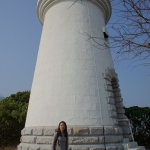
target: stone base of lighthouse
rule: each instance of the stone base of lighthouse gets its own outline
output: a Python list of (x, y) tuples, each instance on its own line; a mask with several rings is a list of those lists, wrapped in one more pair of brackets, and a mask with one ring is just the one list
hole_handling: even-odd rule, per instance
[[(70, 126), (68, 127), (69, 141), (69, 150), (132, 150), (145, 150), (144, 146), (139, 146), (138, 147), (137, 142), (129, 142), (129, 138), (123, 138), (122, 134), (123, 134), (122, 128), (118, 126)], [(53, 139), (53, 135), (57, 127), (52, 126), (46, 127), (30, 127), (24, 128), (21, 132), (22, 135), (21, 140), (22, 144), (18, 145), (18, 150), (52, 150), (51, 145)]]
[[(69, 150), (116, 150), (120, 150), (124, 149), (121, 143), (123, 142), (122, 130), (123, 129), (117, 126), (70, 126), (68, 127), (69, 141)], [(52, 127), (30, 127), (24, 128), (21, 132), (22, 135), (21, 140), (22, 143), (18, 146), (18, 150), (51, 150), (51, 144), (53, 139), (53, 135), (57, 127)]]

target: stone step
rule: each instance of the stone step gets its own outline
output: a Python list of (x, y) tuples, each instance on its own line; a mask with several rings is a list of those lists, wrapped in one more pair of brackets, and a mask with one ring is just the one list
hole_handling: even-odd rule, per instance
[(144, 146), (137, 146), (128, 148), (126, 147), (127, 148), (124, 147), (125, 150), (146, 150)]
[(125, 149), (137, 147), (137, 145), (138, 147), (137, 142), (127, 142), (129, 143), (125, 143), (121, 144), (123, 145)]
[(136, 147), (138, 146), (137, 142), (129, 142), (128, 145), (129, 148)]
[(129, 142), (129, 138), (124, 138), (123, 141), (123, 143), (128, 143)]
[(141, 149), (139, 150), (146, 150), (144, 146), (139, 146), (137, 147)]
[(136, 147), (127, 149), (130, 150), (146, 150), (144, 146), (138, 146)]
[(133, 148), (126, 149), (129, 150), (141, 150), (137, 147)]

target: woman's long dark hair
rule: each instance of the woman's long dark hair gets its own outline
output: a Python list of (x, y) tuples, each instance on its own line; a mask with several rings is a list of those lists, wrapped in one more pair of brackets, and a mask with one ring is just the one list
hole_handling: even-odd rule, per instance
[(58, 126), (58, 130), (57, 131), (60, 136), (61, 136), (60, 125), (62, 123), (65, 125), (64, 134), (65, 137), (68, 138), (68, 135), (66, 122), (62, 121), (61, 121)]

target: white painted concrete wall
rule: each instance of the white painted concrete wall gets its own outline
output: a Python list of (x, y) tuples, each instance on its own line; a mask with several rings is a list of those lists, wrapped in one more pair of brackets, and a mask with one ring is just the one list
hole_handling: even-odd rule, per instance
[[(32, 126), (50, 126), (57, 125), (62, 119), (69, 125), (113, 125), (112, 120), (109, 116), (109, 111), (110, 107), (107, 103), (106, 98), (108, 93), (105, 91), (104, 86), (105, 82), (102, 76), (106, 68), (112, 64), (112, 60), (110, 50), (103, 47), (99, 49), (95, 48), (96, 43), (86, 40), (89, 38), (82, 33), (88, 34), (93, 37), (103, 37), (102, 29), (105, 25), (105, 23), (102, 10), (96, 4), (89, 1), (85, 1), (82, 3), (76, 3), (70, 8), (72, 1), (62, 1), (54, 5), (48, 10), (45, 16), (39, 51), (35, 70), (31, 93), (29, 105), (25, 127)], [(97, 41), (101, 44), (105, 42), (101, 40)]]

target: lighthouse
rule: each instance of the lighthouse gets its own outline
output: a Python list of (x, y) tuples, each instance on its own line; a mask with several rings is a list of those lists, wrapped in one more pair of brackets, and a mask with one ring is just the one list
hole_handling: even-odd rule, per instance
[[(128, 120), (124, 114), (124, 112), (120, 90), (118, 76), (115, 71), (113, 64), (111, 53), (108, 47), (108, 34), (106, 31), (106, 27), (111, 15), (111, 5), (109, 0), (38, 0), (37, 7), (37, 14), (40, 22), (43, 26), (37, 59), (33, 80), (25, 127), (21, 132), (22, 135), (18, 150), (51, 150), (52, 137), (60, 121), (64, 121), (68, 124), (69, 144), (69, 150), (102, 150), (106, 149), (121, 150), (125, 148), (122, 143), (128, 143), (130, 131), (128, 127)], [(94, 40), (88, 37), (95, 37)]]

